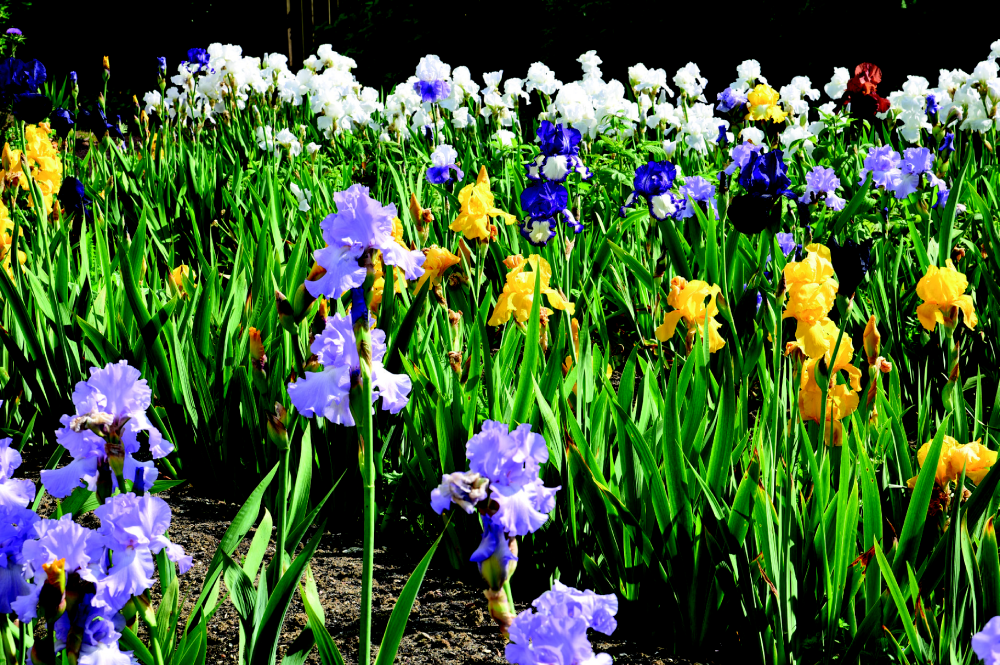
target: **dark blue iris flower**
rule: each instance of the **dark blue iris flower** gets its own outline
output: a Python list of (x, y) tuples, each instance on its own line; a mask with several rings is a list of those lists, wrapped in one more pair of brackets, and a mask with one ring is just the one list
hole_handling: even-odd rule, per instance
[(110, 123), (101, 108), (98, 105), (93, 113), (86, 110), (80, 110), (77, 124), (79, 129), (92, 132), (99, 141), (107, 134), (114, 139), (123, 139), (124, 137), (119, 127), (120, 121), (120, 116), (115, 116), (115, 123)]
[(72, 70), (69, 74), (69, 80), (71, 84), (75, 86), (78, 82), (78, 76), (76, 72)]
[(37, 124), (46, 118), (52, 110), (52, 102), (47, 96), (36, 93), (23, 93), (15, 96), (12, 111), (13, 115), (18, 119), (28, 124)]
[(676, 166), (667, 160), (657, 162), (651, 161), (644, 165), (638, 167), (635, 172), (633, 186), (634, 190), (625, 203), (619, 210), (620, 217), (625, 217), (627, 209), (634, 207), (640, 198), (644, 199), (650, 206), (652, 197), (666, 194), (672, 186), (677, 174)]
[(190, 48), (187, 54), (189, 63), (198, 65), (199, 69), (207, 69), (210, 61), (210, 57), (206, 49), (200, 48)]
[(717, 140), (717, 144), (722, 147), (728, 143), (727, 132), (727, 125), (718, 125), (719, 133)]
[(936, 114), (939, 110), (940, 106), (936, 99), (935, 94), (929, 94), (926, 98), (926, 114)]
[(795, 195), (790, 189), (791, 182), (787, 175), (787, 167), (783, 160), (782, 150), (775, 150), (767, 153), (759, 152), (751, 154), (748, 163), (741, 170), (737, 181), (746, 193), (733, 197), (728, 210), (728, 216), (738, 231), (748, 235), (759, 233), (767, 227), (776, 227), (780, 224), (782, 207), (780, 198), (785, 197), (794, 199)]
[(433, 81), (418, 81), (414, 83), (414, 89), (421, 97), (421, 101), (427, 103), (434, 103), (446, 99), (450, 94), (450, 85), (445, 80), (437, 80)]
[(568, 191), (560, 184), (547, 181), (543, 181), (532, 185), (523, 190), (520, 197), (521, 207), (527, 216), (534, 220), (547, 219), (566, 210), (568, 203)]
[(864, 279), (872, 264), (871, 250), (874, 240), (870, 238), (858, 243), (851, 239), (846, 239), (842, 246), (836, 238), (832, 238), (828, 244), (831, 255), (831, 261), (839, 283), (838, 292), (846, 297), (852, 296)]
[(50, 123), (51, 127), (61, 138), (65, 138), (74, 125), (75, 121), (72, 114), (69, 110), (59, 107), (51, 114)]
[(165, 57), (157, 57), (157, 71), (159, 76), (165, 76), (167, 69), (167, 63)]
[(545, 120), (540, 125), (536, 133), (540, 143), (541, 153), (547, 156), (562, 155), (577, 155), (582, 136), (580, 131), (567, 125), (559, 124), (554, 124), (549, 121)]
[(945, 134), (945, 135), (938, 149), (939, 151), (952, 152), (955, 150), (953, 145), (955, 136), (953, 132), (949, 132)]
[(46, 80), (48, 74), (43, 64), (37, 60), (25, 62), (13, 57), (9, 57), (0, 60), (0, 96), (4, 104), (13, 102), (16, 96), (30, 93), (35, 94)]
[(63, 180), (58, 196), (63, 212), (86, 216), (88, 223), (93, 223), (93, 215), (91, 209), (91, 199), (87, 197), (83, 183), (75, 177), (68, 177)]

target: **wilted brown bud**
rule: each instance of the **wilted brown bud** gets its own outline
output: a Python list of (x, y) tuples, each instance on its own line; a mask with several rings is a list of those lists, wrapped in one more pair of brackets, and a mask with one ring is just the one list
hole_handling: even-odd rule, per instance
[(964, 247), (959, 246), (955, 247), (952, 253), (953, 262), (957, 263), (964, 259), (966, 252)]
[(456, 375), (460, 375), (461, 373), (462, 354), (458, 352), (452, 351), (447, 353), (448, 362), (452, 370)]
[(259, 330), (251, 326), (248, 331), (249, 337), (249, 342), (248, 347), (251, 369), (251, 374), (254, 385), (260, 393), (264, 393), (267, 389), (266, 375), (267, 369), (267, 357), (265, 353), (264, 345)]
[(280, 403), (275, 403), (275, 413), (268, 413), (267, 429), (269, 438), (276, 446), (280, 450), (286, 450), (288, 447), (288, 440), (286, 427), (287, 411)]
[(275, 290), (275, 295), (279, 322), (281, 326), (290, 332), (295, 332), (296, 324), (294, 315), (294, 311), (291, 304), (280, 290)]
[(313, 336), (320, 335), (326, 327), (327, 313), (327, 302), (324, 298), (320, 298), (317, 311), (312, 321), (310, 331)]

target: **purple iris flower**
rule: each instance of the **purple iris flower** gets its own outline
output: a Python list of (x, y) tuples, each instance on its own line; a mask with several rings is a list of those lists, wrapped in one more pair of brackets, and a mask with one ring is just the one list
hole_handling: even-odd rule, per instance
[(695, 216), (694, 208), (689, 205), (688, 197), (694, 203), (703, 203), (707, 211), (713, 212), (718, 220), (718, 212), (715, 208), (716, 187), (708, 180), (699, 176), (688, 176), (685, 180), (685, 184), (679, 188), (679, 206), (675, 216), (678, 220)]
[[(807, 188), (798, 201), (803, 204), (812, 204), (822, 199), (828, 209), (838, 211), (843, 209), (846, 203), (843, 199), (836, 194), (836, 190), (842, 185), (833, 168), (816, 166), (806, 175)], [(809, 208), (804, 208), (807, 214)]]
[(779, 246), (779, 248), (784, 256), (788, 257), (791, 253), (795, 251), (796, 245), (793, 233), (777, 233), (776, 236)]
[(431, 492), (431, 506), (436, 513), (440, 514), (454, 503), (463, 509), (468, 515), (473, 512), (475, 505), (487, 497), (488, 487), (488, 479), (473, 471), (463, 472), (457, 471), (450, 474), (442, 475), (441, 484)]
[(651, 215), (662, 221), (673, 215), (677, 211), (679, 204), (669, 190), (672, 186), (677, 174), (676, 166), (667, 160), (659, 162), (652, 161), (638, 167), (635, 172), (632, 192), (619, 212), (621, 217), (625, 217), (625, 210), (634, 207), (640, 198), (645, 199), (649, 208)]
[(17, 28), (13, 27), (6, 29), (6, 34), (11, 35), (17, 36), (21, 36), (23, 34), (21, 30)]
[(452, 146), (445, 144), (441, 144), (435, 149), (430, 156), (432, 166), (427, 169), (426, 176), (429, 183), (439, 185), (444, 184), (452, 180), (451, 172), (455, 170), (457, 180), (463, 180), (464, 174), (457, 164), (458, 153)]
[(157, 72), (160, 77), (165, 76), (167, 69), (167, 63), (165, 57), (157, 57)]
[(69, 74), (69, 80), (71, 84), (75, 86), (76, 85), (78, 81), (78, 77), (76, 72), (72, 70)]
[(738, 110), (747, 103), (747, 95), (745, 91), (733, 90), (730, 86), (716, 95), (719, 103), (715, 109), (721, 112), (728, 112), (736, 109)]
[(992, 618), (988, 621), (981, 631), (972, 636), (971, 643), (973, 650), (978, 658), (983, 660), (986, 665), (996, 665), (1000, 660), (1000, 616)]
[(68, 214), (85, 215), (89, 224), (93, 222), (93, 214), (91, 208), (92, 203), (91, 199), (87, 197), (83, 183), (75, 177), (69, 176), (64, 179), (59, 191), (58, 197), (62, 207), (64, 214)]
[(564, 182), (571, 173), (578, 172), (584, 180), (589, 180), (593, 175), (578, 155), (579, 145), (582, 136), (578, 129), (544, 120), (536, 132), (541, 152), (533, 161), (525, 164), (527, 179), (534, 181), (546, 180), (559, 183)]
[(84, 594), (83, 598), (61, 615), (55, 624), (57, 644), (65, 644), (72, 639), (77, 639), (81, 642), (78, 663), (82, 665), (123, 665), (134, 662), (129, 651), (121, 651), (118, 642), (125, 627), (124, 617), (119, 612), (110, 612), (106, 608), (97, 606), (94, 602), (94, 594)]
[(742, 169), (738, 178), (738, 182), (749, 195), (759, 198), (775, 198), (781, 196), (794, 198), (794, 193), (789, 189), (791, 182), (787, 175), (787, 166), (783, 160), (783, 154), (781, 150), (775, 150), (766, 153), (754, 152), (750, 155), (747, 165)]
[(487, 561), (491, 561), (495, 563), (501, 572), (501, 578), (506, 579), (517, 561), (517, 556), (511, 551), (508, 537), (505, 535), (503, 526), (497, 521), (492, 519), (487, 515), (482, 515), (483, 535), (479, 546), (470, 557), (470, 561), (477, 563), (481, 574)]
[(192, 48), (187, 51), (188, 62), (198, 66), (198, 69), (207, 69), (210, 61), (210, 56), (205, 48)]
[(599, 595), (589, 590), (581, 591), (554, 581), (552, 590), (546, 592), (532, 603), (535, 611), (526, 610), (517, 615), (509, 629), (510, 642), (505, 646), (505, 658), (514, 665), (540, 665), (544, 663), (589, 663), (593, 665), (611, 665), (612, 659), (607, 653), (595, 654), (587, 635), (588, 628), (610, 635), (617, 627), (615, 616), (618, 610), (618, 600), (614, 594)]
[(731, 149), (730, 154), (733, 160), (723, 172), (727, 175), (732, 175), (738, 168), (742, 169), (749, 163), (751, 155), (762, 152), (763, 146), (753, 144), (745, 140), (742, 144), (736, 145)]
[(47, 79), (47, 73), (43, 64), (38, 59), (27, 62), (11, 57), (0, 60), (0, 96), (5, 104), (15, 101), (19, 95), (36, 94), (38, 90)]
[(180, 574), (186, 573), (192, 565), (192, 557), (185, 554), (182, 547), (171, 542), (165, 535), (171, 523), (171, 510), (163, 499), (148, 494), (138, 497), (130, 492), (112, 497), (93, 511), (102, 522), (98, 532), (100, 542), (110, 552), (112, 564), (99, 582), (95, 605), (106, 608), (112, 612), (120, 610), (134, 595), (141, 594), (153, 585), (153, 574), (155, 570), (154, 555), (166, 549), (167, 559), (178, 564)]
[(15, 96), (12, 110), (13, 116), (27, 124), (37, 124), (45, 119), (50, 113), (52, 109), (52, 102), (47, 96), (36, 93), (23, 93)]
[(22, 573), (23, 558), (22, 553), (23, 544), (27, 539), (35, 537), (34, 525), (41, 519), (36, 513), (25, 506), (19, 507), (5, 507), (0, 510), (0, 613), (6, 614), (14, 611), (12, 604), (19, 596), (24, 596), (30, 594), (30, 588)]
[(939, 111), (940, 107), (939, 103), (938, 103), (934, 94), (928, 94), (926, 98), (926, 113), (930, 115), (931, 114), (935, 114)]
[(719, 146), (723, 146), (727, 144), (728, 140), (727, 133), (727, 125), (721, 124), (718, 126), (719, 134), (716, 141)]
[(579, 149), (578, 145), (581, 141), (582, 135), (580, 131), (567, 125), (559, 124), (554, 124), (547, 120), (543, 120), (536, 132), (542, 154), (547, 156), (560, 155), (577, 155)]
[(450, 85), (447, 81), (441, 80), (435, 80), (433, 81), (418, 81), (413, 84), (414, 89), (421, 97), (421, 101), (425, 103), (437, 103), (449, 97), (451, 89)]
[[(325, 330), (315, 338), (310, 348), (324, 368), (318, 372), (306, 372), (293, 383), (288, 385), (289, 398), (301, 414), (307, 417), (321, 415), (334, 423), (353, 427), (355, 423), (350, 408), (351, 374), (360, 370), (360, 362), (351, 314), (327, 317)], [(411, 388), (410, 376), (393, 374), (384, 368), (383, 361), (386, 352), (385, 335), (384, 331), (372, 328), (370, 332), (372, 383), (372, 403), (382, 397), (382, 408), (395, 415), (406, 406)]]
[[(128, 479), (134, 477), (136, 463), (131, 456), (141, 448), (137, 436), (141, 432), (147, 432), (149, 451), (153, 458), (162, 458), (172, 451), (173, 447), (149, 421), (146, 414), (151, 402), (151, 390), (137, 369), (123, 360), (100, 369), (91, 367), (91, 377), (85, 382), (78, 382), (72, 395), (77, 414), (61, 416), (62, 427), (56, 432), (57, 441), (70, 452), (73, 461), (63, 468), (41, 471), (41, 480), (49, 494), (57, 498), (67, 497), (82, 482), (93, 492), (96, 488), (99, 465), (110, 462), (124, 463), (123, 472)], [(113, 485), (117, 486), (116, 474), (112, 474)]]
[(65, 138), (75, 123), (72, 113), (68, 110), (64, 108), (57, 108), (52, 113), (50, 119), (50, 125), (60, 138)]
[(525, 214), (533, 219), (541, 219), (550, 218), (567, 208), (568, 202), (568, 192), (565, 187), (560, 184), (544, 181), (529, 186), (522, 191), (520, 198), (521, 207)]
[(320, 224), (327, 246), (314, 252), (314, 260), (327, 271), (319, 280), (306, 280), (305, 285), (312, 297), (338, 298), (352, 288), (362, 286), (368, 271), (359, 262), (368, 251), (381, 250), (383, 263), (401, 268), (407, 279), (418, 279), (424, 272), (422, 267), (425, 258), (422, 252), (410, 250), (400, 245), (392, 235), (392, 221), (397, 215), (396, 207), (392, 204), (385, 206), (371, 197), (367, 188), (357, 183), (346, 190), (333, 194), (338, 212), (328, 215)]
[(954, 133), (948, 131), (943, 138), (940, 146), (937, 151), (954, 152), (955, 149), (953, 144), (955, 137)]
[(895, 191), (901, 171), (899, 167), (900, 163), (900, 154), (888, 146), (874, 147), (870, 148), (863, 164), (863, 168), (860, 172), (858, 184), (863, 185), (870, 171), (873, 176), (873, 186), (882, 187), (888, 191)]

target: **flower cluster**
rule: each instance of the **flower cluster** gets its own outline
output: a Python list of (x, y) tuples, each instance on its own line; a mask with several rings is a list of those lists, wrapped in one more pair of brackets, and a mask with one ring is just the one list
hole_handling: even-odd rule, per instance
[(617, 627), (618, 598), (613, 594), (599, 595), (590, 590), (580, 591), (555, 580), (551, 590), (544, 593), (532, 602), (533, 610), (525, 610), (517, 615), (509, 630), (510, 641), (505, 648), (505, 658), (515, 665), (539, 665), (556, 662), (572, 665), (610, 665), (613, 659), (606, 653), (595, 654), (586, 632), (590, 628), (607, 635), (612, 634)]
[[(350, 391), (361, 368), (351, 313), (327, 317), (325, 329), (315, 337), (310, 347), (321, 367), (306, 372), (287, 387), (289, 398), (299, 412), (308, 417), (322, 415), (333, 423), (353, 427), (355, 422), (350, 409)], [(382, 363), (386, 350), (384, 331), (370, 327), (371, 349), (372, 403), (382, 397), (382, 408), (395, 415), (406, 406), (411, 388), (410, 377), (389, 372)]]
[(564, 184), (571, 173), (581, 174), (583, 180), (588, 180), (592, 175), (579, 156), (580, 131), (569, 126), (543, 121), (537, 131), (537, 140), (540, 144), (540, 154), (525, 166), (527, 177), (532, 183), (521, 192), (520, 204), (527, 217), (520, 225), (521, 235), (535, 246), (545, 246), (556, 234), (555, 229), (557, 217), (561, 215), (569, 227), (576, 233), (580, 233), (584, 227), (569, 210), (569, 194)]
[[(38, 125), (32, 125), (25, 128), (25, 157), (29, 165), (32, 178), (41, 191), (44, 202), (44, 208), (47, 214), (51, 213), (53, 204), (53, 196), (61, 189), (63, 168), (59, 153), (50, 137), (51, 130), (47, 124), (42, 123)], [(28, 188), (27, 180), (22, 173), (21, 180), (21, 185), (24, 190)], [(29, 198), (29, 206), (34, 206), (34, 200)]]
[[(504, 261), (509, 270), (502, 293), (498, 296), (496, 307), (488, 322), (489, 325), (497, 326), (507, 322), (513, 314), (518, 323), (526, 322), (531, 312), (536, 278), (541, 278), (540, 292), (552, 307), (572, 315), (575, 310), (574, 304), (570, 302), (557, 290), (550, 285), (552, 272), (550, 264), (539, 255), (530, 255), (526, 260), (521, 254), (507, 257)], [(552, 314), (552, 310), (542, 306), (539, 310), (544, 318)]]
[(880, 187), (888, 192), (892, 192), (897, 199), (902, 199), (920, 190), (922, 180), (926, 180), (927, 185), (937, 189), (936, 201), (932, 207), (936, 208), (947, 202), (949, 190), (945, 182), (934, 175), (932, 169), (934, 158), (933, 153), (927, 148), (906, 148), (902, 157), (889, 146), (870, 148), (859, 174), (859, 184), (863, 184), (870, 173), (872, 177), (873, 186)]
[(656, 328), (655, 335), (660, 342), (667, 342), (675, 333), (677, 324), (682, 318), (687, 326), (687, 344), (689, 351), (693, 346), (696, 334), (708, 335), (709, 349), (712, 354), (725, 346), (725, 341), (718, 332), (722, 325), (714, 317), (720, 312), (715, 301), (721, 290), (719, 286), (698, 280), (689, 281), (682, 277), (676, 276), (670, 281), (670, 291), (667, 301), (674, 310), (665, 314), (663, 324)]

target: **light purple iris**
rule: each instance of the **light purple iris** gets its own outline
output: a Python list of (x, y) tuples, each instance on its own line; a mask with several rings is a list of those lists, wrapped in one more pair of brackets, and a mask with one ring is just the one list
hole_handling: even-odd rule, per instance
[(721, 112), (728, 112), (734, 109), (739, 109), (747, 103), (747, 95), (746, 91), (733, 90), (730, 86), (716, 95), (719, 103), (715, 109)]
[(93, 594), (87, 594), (56, 620), (55, 627), (57, 644), (66, 644), (71, 638), (72, 633), (80, 642), (79, 665), (131, 665), (136, 662), (131, 658), (132, 652), (120, 650), (118, 642), (125, 627), (124, 616), (93, 604)]
[(439, 514), (448, 509), (451, 503), (455, 503), (468, 514), (473, 513), (475, 505), (487, 497), (488, 491), (488, 480), (475, 472), (469, 471), (467, 472), (454, 472), (450, 474), (442, 475), (441, 484), (431, 492), (431, 506), (434, 511)]
[[(301, 414), (310, 417), (322, 415), (331, 422), (354, 427), (355, 422), (350, 410), (351, 373), (361, 370), (351, 314), (327, 317), (326, 329), (315, 338), (310, 348), (324, 368), (317, 372), (306, 372), (295, 382), (288, 385), (289, 398)], [(371, 340), (372, 403), (382, 397), (382, 408), (395, 415), (406, 406), (412, 383), (409, 376), (394, 374), (385, 369), (382, 361), (386, 352), (384, 331), (372, 328), (370, 335)]]
[(495, 564), (494, 578), (497, 587), (502, 586), (503, 582), (509, 577), (518, 559), (510, 548), (510, 542), (501, 524), (487, 515), (482, 515), (483, 535), (479, 546), (470, 557), (470, 561), (477, 563), (481, 574), (488, 561)]
[(780, 249), (785, 257), (788, 257), (796, 248), (796, 244), (794, 234), (790, 233), (780, 233), (780, 232), (775, 235)]
[(763, 146), (753, 144), (748, 141), (744, 141), (743, 143), (735, 146), (731, 150), (730, 155), (733, 161), (724, 171), (726, 175), (731, 175), (735, 172), (737, 168), (742, 169), (749, 163), (752, 154), (763, 152)]
[(935, 202), (931, 207), (936, 208), (946, 204), (949, 196), (950, 190), (946, 182), (933, 174), (933, 172), (927, 172), (928, 185), (937, 188), (937, 194)]
[(450, 84), (446, 81), (442, 80), (435, 80), (433, 81), (418, 81), (413, 84), (415, 92), (421, 96), (421, 101), (425, 103), (437, 103), (449, 97), (451, 90)]
[(333, 194), (338, 212), (328, 215), (320, 224), (327, 246), (314, 252), (315, 261), (327, 271), (319, 280), (305, 282), (307, 290), (315, 297), (339, 298), (350, 289), (362, 286), (367, 273), (362, 256), (371, 250), (381, 250), (383, 263), (401, 268), (407, 279), (416, 279), (423, 274), (424, 253), (417, 251), (411, 251), (396, 242), (392, 234), (392, 220), (398, 215), (394, 204), (384, 206), (369, 196), (369, 188), (356, 184), (346, 190)]
[[(688, 176), (685, 180), (685, 184), (678, 189), (680, 205), (674, 216), (678, 219), (685, 219), (695, 215), (694, 209), (688, 203), (705, 203), (707, 210), (715, 213), (715, 219), (719, 218), (718, 212), (715, 207), (716, 186), (711, 181), (699, 176)], [(691, 201), (686, 200), (689, 196)]]
[(165, 549), (168, 559), (178, 564), (180, 573), (185, 573), (192, 566), (192, 557), (185, 554), (182, 547), (173, 543), (165, 536), (171, 521), (171, 510), (163, 499), (148, 494), (138, 497), (132, 492), (111, 497), (93, 512), (102, 521), (98, 532), (101, 544), (110, 552), (112, 564), (98, 584), (98, 592), (94, 604), (114, 612), (122, 608), (132, 596), (141, 594), (153, 585), (152, 576), (155, 570), (154, 555)]
[(588, 627), (609, 635), (618, 626), (614, 618), (618, 608), (618, 602), (613, 593), (602, 597), (588, 590), (582, 592), (556, 581), (551, 591), (546, 592), (532, 603), (536, 611), (526, 610), (517, 615), (509, 629), (510, 642), (505, 649), (505, 656), (509, 662), (518, 665), (538, 665), (555, 662), (594, 665), (610, 665), (613, 659), (606, 653), (595, 654), (587, 635)]
[[(99, 463), (108, 461), (107, 445), (111, 439), (120, 440), (124, 450), (124, 477), (132, 481), (138, 467), (142, 467), (141, 479), (150, 484), (155, 480), (156, 470), (152, 462), (136, 462), (131, 456), (141, 448), (136, 435), (140, 432), (147, 432), (149, 439), (149, 450), (153, 458), (162, 458), (172, 451), (173, 447), (149, 421), (145, 414), (151, 403), (151, 390), (137, 369), (123, 360), (100, 369), (91, 367), (91, 377), (86, 381), (77, 383), (72, 397), (77, 410), (75, 416), (65, 415), (59, 420), (63, 427), (56, 431), (57, 441), (69, 451), (74, 460), (64, 468), (41, 471), (41, 481), (48, 493), (57, 498), (67, 497), (82, 482), (92, 491), (96, 489)], [(114, 486), (117, 487), (117, 478), (112, 474)]]
[(29, 621), (37, 617), (37, 609), (40, 593), (47, 579), (42, 564), (50, 564), (60, 559), (65, 559), (64, 569), (67, 576), (76, 573), (82, 579), (96, 584), (98, 580), (99, 566), (104, 551), (97, 533), (73, 522), (71, 513), (58, 520), (43, 519), (33, 525), (35, 539), (25, 540), (22, 550), (23, 575), (26, 580), (31, 581), (26, 592), (11, 603), (11, 607), (22, 621)]
[(895, 191), (901, 174), (900, 166), (900, 155), (891, 146), (871, 147), (864, 161), (863, 168), (859, 174), (859, 185), (863, 185), (869, 172), (873, 174), (873, 186), (882, 187), (888, 191)]
[(453, 179), (451, 173), (452, 169), (456, 174), (455, 180), (462, 180), (464, 177), (464, 173), (457, 165), (458, 153), (453, 147), (447, 144), (441, 144), (434, 150), (430, 156), (432, 166), (427, 169), (426, 176), (429, 183), (439, 185), (444, 184)]
[(845, 201), (835, 193), (841, 185), (839, 178), (833, 168), (815, 166), (806, 176), (807, 188), (799, 200), (802, 203), (810, 204), (822, 200), (828, 209), (838, 211), (844, 209)]
[(997, 665), (1000, 661), (1000, 615), (989, 620), (981, 631), (972, 636), (971, 640), (971, 644), (976, 656), (984, 661), (984, 665)]

